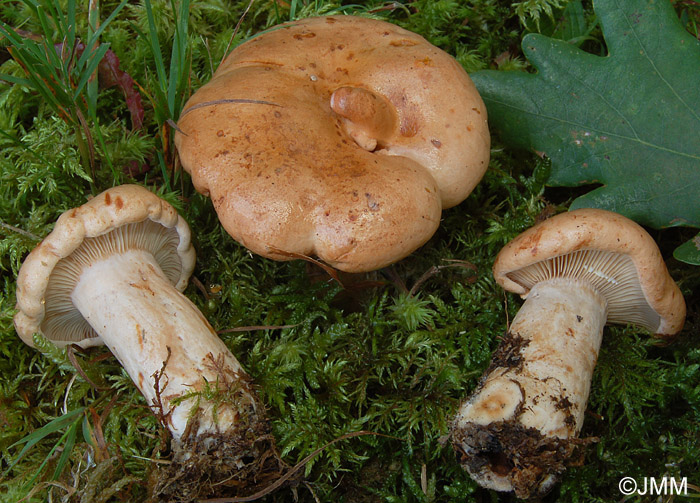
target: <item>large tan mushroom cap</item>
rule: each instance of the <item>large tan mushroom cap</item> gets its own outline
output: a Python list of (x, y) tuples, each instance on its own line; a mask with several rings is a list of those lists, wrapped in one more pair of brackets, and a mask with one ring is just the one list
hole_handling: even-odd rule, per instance
[(401, 259), (426, 242), (438, 227), (441, 211), (464, 200), (484, 174), (488, 164), (490, 143), (485, 106), (467, 74), (452, 57), (427, 42), (424, 38), (389, 23), (352, 16), (312, 18), (280, 26), (241, 45), (221, 64), (211, 81), (191, 96), (179, 121), (175, 140), (182, 163), (198, 191), (210, 196), (226, 232), (254, 252), (275, 259), (289, 258), (284, 252), (315, 256), (344, 271), (372, 270)]
[[(178, 290), (183, 291), (195, 265), (195, 253), (190, 241), (190, 231), (187, 224), (171, 205), (143, 187), (135, 185), (124, 185), (109, 189), (96, 196), (80, 207), (66, 211), (59, 217), (53, 230), (25, 259), (17, 279), (17, 313), (14, 318), (15, 328), (24, 342), (33, 347), (33, 334), (41, 332), (48, 306), (46, 295), (55, 268), (82, 246), (86, 239), (99, 238), (130, 224), (137, 224), (149, 220), (169, 230), (148, 246), (155, 247), (154, 255), (166, 276)], [(86, 340), (53, 338), (50, 334), (43, 334), (59, 345), (75, 343), (85, 347), (101, 344), (97, 334), (86, 328)]]
[[(620, 323), (631, 322), (637, 323), (656, 333), (670, 335), (679, 332), (683, 327), (686, 311), (685, 302), (678, 287), (670, 276), (658, 247), (651, 236), (638, 224), (616, 213), (597, 209), (581, 209), (557, 215), (534, 226), (521, 234), (503, 248), (497, 257), (493, 267), (493, 273), (496, 280), (504, 289), (527, 297), (529, 289), (522, 272), (534, 266), (539, 270), (536, 274), (544, 273), (548, 275), (570, 275), (582, 273), (593, 277), (602, 284), (604, 289), (614, 290), (622, 282), (621, 276), (625, 275), (635, 280), (633, 285), (645, 302), (632, 307), (631, 311), (650, 313), (625, 320), (629, 312), (626, 307), (613, 305), (624, 302), (631, 304), (630, 297), (608, 300), (613, 318), (610, 322)], [(597, 261), (603, 266), (589, 266), (553, 260), (560, 257), (592, 256), (595, 252), (599, 252)], [(614, 272), (612, 268), (630, 263), (634, 266), (631, 273)]]

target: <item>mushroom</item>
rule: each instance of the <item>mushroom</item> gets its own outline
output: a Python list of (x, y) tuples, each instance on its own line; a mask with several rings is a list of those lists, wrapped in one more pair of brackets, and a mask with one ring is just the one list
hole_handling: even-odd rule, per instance
[(106, 191), (77, 208), (66, 211), (58, 219), (54, 229), (25, 259), (17, 279), (17, 311), (14, 321), (17, 332), (26, 345), (34, 346), (34, 334), (39, 333), (59, 347), (74, 344), (84, 348), (105, 344), (117, 358), (173, 438), (173, 464), (159, 480), (155, 493), (181, 501), (193, 500), (198, 494), (207, 495), (213, 485), (229, 478), (239, 480), (264, 467), (255, 465), (271, 461), (274, 445), (269, 434), (262, 407), (254, 395), (249, 377), (194, 304), (182, 294), (196, 262), (188, 225), (169, 204), (146, 189), (135, 185), (124, 185)]
[(183, 167), (191, 174), (196, 190), (210, 197), (224, 227), (232, 237), (256, 253), (272, 259), (287, 260), (292, 256), (314, 255), (340, 270), (355, 272), (373, 270), (399, 260), (425, 243), (438, 227), (442, 209), (452, 207), (464, 200), (483, 176), (489, 162), (490, 146), (486, 109), (472, 81), (455, 59), (417, 35), (387, 22), (352, 16), (332, 16), (305, 19), (281, 25), (240, 45), (224, 60), (211, 79), (189, 99), (179, 120), (175, 141)]
[(481, 486), (500, 491), (513, 491), (520, 499), (546, 493), (565, 469), (567, 462), (589, 439), (578, 439), (605, 323), (634, 324), (660, 335), (671, 335), (681, 331), (685, 317), (685, 303), (680, 290), (669, 275), (659, 249), (643, 228), (625, 217), (604, 210), (580, 209), (552, 217), (527, 230), (503, 248), (497, 257), (493, 269), (495, 279), (506, 290), (519, 294), (526, 299), (509, 328), (476, 390), (461, 406), (451, 426), (451, 439), (464, 467)]

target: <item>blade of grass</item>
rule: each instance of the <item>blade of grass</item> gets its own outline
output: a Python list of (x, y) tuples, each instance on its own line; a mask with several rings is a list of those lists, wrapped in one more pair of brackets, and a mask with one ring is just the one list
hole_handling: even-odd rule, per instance
[[(187, 74), (187, 38), (190, 0), (183, 0), (180, 4), (180, 10), (177, 15), (173, 46), (171, 54), (170, 73), (169, 77), (167, 99), (169, 115), (169, 119), (178, 119), (175, 115), (179, 110), (182, 98), (183, 84)], [(175, 5), (174, 0), (170, 0), (174, 12), (177, 12)]]
[(73, 422), (64, 436), (65, 441), (61, 455), (57, 463), (52, 477), (54, 480), (58, 479), (68, 461), (76, 440), (77, 434), (77, 430), (82, 421), (79, 419)]
[(156, 27), (150, 0), (145, 0), (146, 13), (149, 27), (149, 39), (154, 60), (158, 83), (160, 87), (160, 91), (165, 95), (164, 83), (167, 82), (167, 78), (166, 74)]
[[(86, 47), (94, 48), (98, 40), (94, 35), (95, 31), (99, 26), (100, 16), (99, 0), (89, 0), (88, 15), (88, 39)], [(93, 71), (90, 75), (86, 90), (88, 107), (88, 113), (94, 124), (97, 126), (96, 115), (98, 88), (98, 79), (97, 72)]]
[(64, 18), (60, 5), (57, 0), (54, 0), (54, 9), (57, 14), (60, 24), (62, 24), (61, 28), (67, 36), (67, 42), (70, 47), (75, 47), (76, 33), (77, 28), (76, 23), (76, 0), (69, 0), (67, 3), (67, 14)]
[(49, 423), (9, 446), (11, 448), (25, 443), (25, 445), (15, 460), (9, 466), (6, 472), (12, 469), (19, 460), (36, 444), (47, 436), (56, 432), (71, 424), (79, 416), (84, 412), (85, 407), (80, 407), (69, 412), (49, 422)]
[(57, 74), (52, 66), (52, 61), (58, 61), (59, 66), (63, 66), (53, 47), (49, 49), (46, 44), (29, 39), (24, 39), (16, 34), (10, 27), (0, 20), (0, 33), (10, 41), (9, 51), (13, 58), (24, 68), (27, 75), (26, 81), (21, 82), (15, 77), (4, 74), (0, 76), (4, 80), (23, 85), (40, 93), (41, 97), (54, 109), (65, 108), (61, 102), (66, 103), (68, 96), (59, 85), (51, 86), (50, 81), (56, 84), (63, 79)]
[(51, 449), (40, 465), (35, 472), (30, 480), (26, 483), (24, 487), (27, 488), (33, 486), (41, 473), (58, 448), (60, 446), (65, 442), (70, 435), (72, 429), (72, 425), (51, 448)]
[[(95, 51), (91, 51), (90, 59), (87, 65), (80, 75), (80, 79), (75, 87), (72, 97), (73, 101), (77, 102), (83, 90), (89, 79), (97, 69), (98, 66), (108, 49), (108, 44), (101, 44)], [(88, 53), (88, 49), (86, 46), (84, 53)]]
[[(126, 4), (128, 3), (128, 0), (123, 0), (102, 23), (103, 24), (99, 25), (92, 35), (88, 35), (86, 47), (92, 47), (93, 45), (97, 45), (97, 41), (101, 35)], [(89, 56), (84, 52), (80, 59), (79, 58), (78, 67), (82, 67)], [(108, 47), (110, 45), (104, 44)]]
[(172, 191), (171, 183), (170, 182), (170, 178), (163, 154), (160, 150), (156, 152), (160, 169), (165, 183), (164, 184), (168, 191)]
[[(41, 77), (45, 75), (50, 78), (47, 74), (46, 69), (39, 64), (33, 64), (33, 60), (28, 60), (22, 52), (10, 47), (9, 51), (15, 60), (24, 68), (33, 68), (33, 72), (27, 72), (27, 78), (24, 79), (5, 74), (0, 75), (3, 80), (22, 85), (39, 93), (42, 99), (52, 108), (57, 111), (62, 108), (58, 97), (47, 84), (46, 80)], [(0, 32), (4, 34), (4, 30), (0, 28)]]

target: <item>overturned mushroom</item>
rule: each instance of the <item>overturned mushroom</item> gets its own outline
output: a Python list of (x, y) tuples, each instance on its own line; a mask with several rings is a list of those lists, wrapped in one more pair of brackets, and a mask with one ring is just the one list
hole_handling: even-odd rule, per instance
[(581, 429), (593, 372), (605, 323), (634, 324), (660, 335), (672, 335), (680, 331), (685, 320), (685, 303), (680, 291), (669, 275), (659, 250), (651, 237), (637, 224), (617, 214), (601, 210), (583, 209), (555, 216), (526, 231), (503, 248), (494, 263), (494, 275), (498, 283), (507, 290), (522, 295), (525, 300), (475, 392), (464, 402), (451, 426), (451, 439), (464, 467), (481, 486), (501, 491), (513, 491), (521, 499), (546, 493), (565, 469), (568, 460), (586, 440), (577, 438)]
[(226, 232), (251, 250), (266, 257), (283, 260), (293, 255), (315, 255), (341, 271), (373, 270), (403, 258), (427, 241), (438, 227), (442, 209), (452, 207), (465, 199), (482, 177), (488, 165), (490, 140), (485, 107), (472, 81), (455, 59), (415, 34), (385, 22), (352, 16), (334, 16), (306, 19), (277, 27), (239, 46), (223, 62), (210, 81), (190, 98), (180, 119), (175, 140), (182, 163), (198, 191), (210, 197)]
[(72, 344), (87, 347), (103, 344), (115, 355), (173, 438), (173, 465), (161, 472), (155, 493), (167, 500), (188, 501), (218, 492), (229, 483), (238, 487), (270, 470), (277, 474), (280, 467), (262, 408), (255, 396), (248, 376), (194, 304), (182, 294), (195, 263), (195, 253), (191, 245), (189, 227), (169, 204), (141, 186), (126, 185), (107, 190), (80, 207), (68, 211), (60, 216), (54, 229), (26, 258), (17, 278), (17, 313), (14, 319), (16, 330), (24, 342), (33, 347), (33, 335), (38, 332), (58, 346)]

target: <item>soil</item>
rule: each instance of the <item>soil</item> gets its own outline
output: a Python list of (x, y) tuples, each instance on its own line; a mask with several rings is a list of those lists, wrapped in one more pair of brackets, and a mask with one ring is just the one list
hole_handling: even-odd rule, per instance
[[(162, 502), (189, 503), (203, 498), (245, 496), (255, 493), (271, 485), (289, 470), (289, 466), (280, 459), (267, 421), (251, 410), (247, 417), (247, 424), (238, 424), (228, 432), (203, 435), (190, 434), (175, 446), (172, 463), (156, 469), (152, 477), (155, 481), (151, 499), (151, 503)], [(198, 431), (198, 421), (196, 417), (191, 422), (191, 432)]]
[[(508, 478), (518, 498), (528, 498), (534, 496), (544, 496), (554, 485), (559, 476), (583, 454), (582, 447), (594, 441), (590, 439), (545, 437), (535, 428), (525, 428), (515, 420), (497, 422), (486, 425), (467, 424), (465, 428), (452, 430), (452, 442), (462, 466), (471, 473), (477, 475), (489, 471)], [(470, 453), (465, 453), (463, 446), (469, 446)]]

